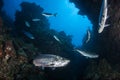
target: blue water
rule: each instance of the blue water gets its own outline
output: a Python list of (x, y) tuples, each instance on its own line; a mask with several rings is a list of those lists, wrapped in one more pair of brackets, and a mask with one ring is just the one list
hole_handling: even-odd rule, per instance
[(78, 15), (78, 11), (79, 11), (75, 6), (74, 4), (69, 2), (69, 0), (4, 0), (4, 5), (3, 10), (6, 11), (7, 15), (9, 15), (14, 21), (15, 17), (15, 14), (16, 10), (21, 10), (19, 5), (24, 1), (30, 2), (34, 2), (38, 5), (40, 5), (43, 9), (44, 7), (44, 12), (55, 13), (57, 12), (58, 13), (57, 17), (52, 17), (48, 18), (50, 23), (50, 28), (54, 29), (58, 31), (63, 31), (68, 35), (72, 35), (73, 37), (72, 36), (72, 41), (73, 45), (77, 46), (81, 46), (82, 45), (82, 41), (85, 34), (89, 27), (92, 31), (92, 25), (90, 21), (88, 20), (87, 16), (84, 16)]

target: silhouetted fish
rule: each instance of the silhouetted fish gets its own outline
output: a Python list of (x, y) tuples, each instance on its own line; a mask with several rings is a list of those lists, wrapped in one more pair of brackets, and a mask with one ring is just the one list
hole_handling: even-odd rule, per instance
[(56, 18), (57, 13), (51, 14), (53, 13), (42, 13), (43, 16), (48, 17), (55, 16)]
[(90, 53), (76, 49), (73, 51), (76, 51), (82, 55), (88, 58), (98, 58), (100, 56), (97, 54)]
[(28, 27), (30, 27), (30, 25), (28, 21), (25, 21), (25, 25)]
[(32, 39), (36, 39), (34, 37), (30, 32), (22, 31), (24, 35), (25, 34), (28, 38)]
[(1, 17), (0, 18), (0, 27), (3, 26), (3, 21)]
[(54, 34), (53, 38), (54, 36), (54, 39), (60, 43), (61, 43), (60, 39), (56, 36)]
[(32, 19), (32, 21), (37, 22), (35, 21), (40, 21), (40, 19), (38, 18), (34, 18), (36, 19)]
[(104, 29), (105, 27), (109, 26), (109, 24), (105, 24), (108, 17), (108, 14), (107, 16), (108, 11), (107, 0), (103, 0), (100, 13), (99, 20), (99, 26), (100, 26), (98, 30), (98, 33), (101, 33)]

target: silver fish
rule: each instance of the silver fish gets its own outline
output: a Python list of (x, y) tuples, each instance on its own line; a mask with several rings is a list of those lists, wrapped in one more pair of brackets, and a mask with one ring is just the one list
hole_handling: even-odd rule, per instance
[(37, 22), (35, 21), (40, 21), (40, 19), (38, 18), (34, 18), (36, 19), (32, 19), (32, 21)]
[(42, 13), (43, 16), (47, 17), (51, 17), (52, 16), (56, 17), (57, 13), (51, 14), (53, 13)]
[(64, 58), (56, 55), (50, 54), (40, 54), (38, 57), (33, 60), (33, 64), (36, 66), (41, 67), (44, 69), (44, 67), (56, 68), (57, 67), (63, 67), (67, 65), (70, 61), (70, 60)]
[(34, 37), (30, 32), (22, 31), (24, 35), (25, 34), (28, 38), (32, 39), (36, 39)]
[(28, 27), (30, 27), (30, 23), (27, 21), (25, 21), (25, 25)]
[(90, 53), (80, 50), (76, 49), (73, 51), (76, 51), (82, 55), (88, 58), (98, 58), (100, 56), (97, 54)]
[(60, 43), (61, 43), (60, 39), (56, 36), (54, 34), (53, 38), (54, 36), (54, 39)]
[(108, 17), (107, 12), (108, 14), (108, 11), (107, 0), (103, 0), (100, 13), (99, 20), (99, 26), (98, 33), (101, 33), (104, 29), (105, 27), (109, 26), (109, 24), (105, 24)]
[(88, 29), (87, 34), (87, 40), (84, 42), (88, 43), (91, 37), (90, 31)]

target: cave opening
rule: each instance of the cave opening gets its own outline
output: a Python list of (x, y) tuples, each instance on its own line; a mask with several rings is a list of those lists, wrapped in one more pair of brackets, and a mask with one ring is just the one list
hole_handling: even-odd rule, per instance
[(86, 34), (87, 34), (87, 30), (90, 29), (92, 32), (92, 26), (93, 26), (91, 22), (88, 18), (87, 16), (83, 16), (78, 14), (79, 10), (74, 4), (74, 3), (69, 2), (69, 0), (61, 0), (57, 1), (57, 0), (52, 1), (48, 0), (44, 1), (36, 0), (16, 0), (18, 1), (14, 0), (12, 1), (8, 0), (4, 0), (4, 5), (3, 9), (7, 14), (8, 15), (14, 20), (15, 20), (15, 14), (16, 10), (21, 10), (20, 8), (20, 4), (23, 2), (27, 2), (34, 3), (32, 2), (36, 3), (36, 4), (41, 6), (44, 10), (44, 12), (55, 13), (57, 13), (57, 16), (55, 17), (49, 17), (48, 19), (50, 24), (50, 28), (55, 30), (59, 32), (60, 31), (64, 31), (67, 35), (71, 35), (72, 37), (72, 43), (75, 47), (78, 46), (82, 46), (83, 42), (83, 39)]

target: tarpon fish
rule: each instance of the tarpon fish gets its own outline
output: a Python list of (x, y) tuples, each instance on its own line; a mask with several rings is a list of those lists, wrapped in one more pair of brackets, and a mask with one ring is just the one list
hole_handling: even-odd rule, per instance
[(107, 12), (108, 14), (108, 11), (107, 0), (103, 0), (100, 13), (99, 20), (99, 26), (98, 33), (101, 33), (104, 29), (105, 27), (109, 26), (109, 24), (105, 24), (108, 17)]
[(57, 13), (51, 14), (53, 13), (42, 13), (43, 16), (47, 17), (51, 17), (52, 16), (56, 17)]
[(42, 67), (43, 70), (45, 67), (49, 67), (53, 69), (54, 68), (60, 67), (64, 67), (71, 61), (67, 59), (56, 55), (50, 54), (40, 54), (40, 55), (36, 57), (33, 61), (33, 63), (35, 66)]
[(90, 53), (76, 49), (73, 51), (76, 51), (82, 55), (88, 58), (98, 58), (100, 56), (97, 54)]
[(34, 18), (36, 19), (32, 19), (32, 21), (37, 22), (35, 21), (40, 21), (40, 19), (38, 18)]
[(35, 39), (33, 35), (29, 32), (25, 31), (22, 31), (24, 35), (25, 35), (29, 38), (31, 39)]
[(56, 36), (54, 34), (53, 38), (54, 36), (54, 39), (60, 43), (61, 43), (60, 39)]
[(25, 25), (28, 27), (30, 27), (30, 23), (27, 21), (25, 21)]
[(88, 29), (87, 34), (87, 40), (84, 42), (88, 43), (91, 37), (90, 31)]

